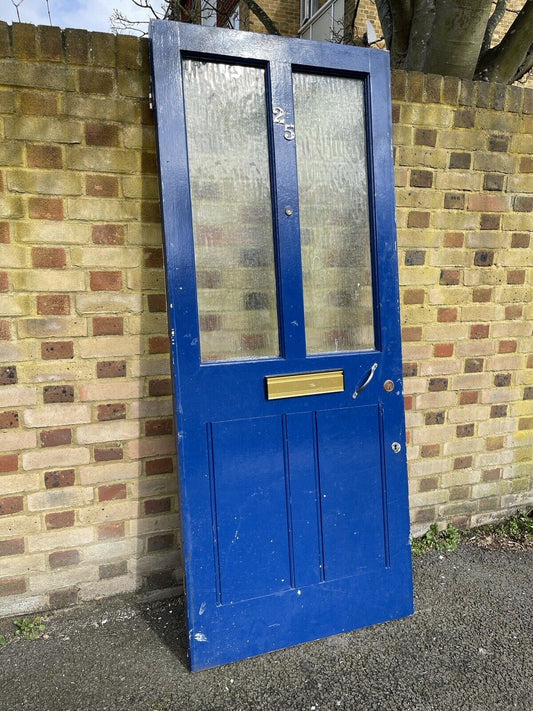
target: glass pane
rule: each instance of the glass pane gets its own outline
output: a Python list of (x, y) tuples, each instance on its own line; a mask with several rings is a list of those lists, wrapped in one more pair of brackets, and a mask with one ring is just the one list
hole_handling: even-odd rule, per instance
[(277, 314), (265, 89), (264, 69), (186, 59), (183, 64), (196, 271), (197, 277), (201, 356), (204, 361), (275, 356), (279, 355), (278, 321)]
[(362, 80), (296, 73), (293, 78), (294, 88), (298, 174), (307, 351), (311, 353), (374, 349), (373, 302), (365, 130), (364, 86)]

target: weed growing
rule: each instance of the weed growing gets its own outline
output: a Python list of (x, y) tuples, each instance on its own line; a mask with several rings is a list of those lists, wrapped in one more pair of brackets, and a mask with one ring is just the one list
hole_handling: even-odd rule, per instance
[(429, 550), (444, 551), (456, 551), (462, 536), (461, 531), (451, 523), (445, 529), (439, 532), (437, 524), (433, 524), (423, 537), (412, 540), (412, 551), (415, 556), (421, 555)]
[(30, 641), (32, 641), (40, 637), (45, 632), (45, 626), (42, 622), (40, 617), (35, 617), (33, 620), (26, 617), (19, 620), (15, 620), (14, 624), (17, 628), (15, 635), (17, 636), (21, 636)]

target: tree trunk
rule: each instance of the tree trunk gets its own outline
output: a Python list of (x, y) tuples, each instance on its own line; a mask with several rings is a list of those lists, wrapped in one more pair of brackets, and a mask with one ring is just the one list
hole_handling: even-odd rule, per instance
[(455, 76), (472, 80), (477, 64), (481, 46), (492, 6), (492, 0), (436, 0), (436, 11), (432, 34), (429, 42), (428, 53), (423, 71), (430, 73)]

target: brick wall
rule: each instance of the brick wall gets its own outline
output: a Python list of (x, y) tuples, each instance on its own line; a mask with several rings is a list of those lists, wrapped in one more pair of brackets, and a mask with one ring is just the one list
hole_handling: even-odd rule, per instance
[[(132, 37), (0, 23), (0, 614), (17, 614), (138, 588), (164, 589), (175, 586), (181, 575), (178, 549), (172, 409), (153, 125), (148, 103), (148, 44)], [(532, 503), (533, 381), (530, 229), (533, 192), (532, 134), (533, 91), (399, 73), (393, 77), (400, 268), (413, 531), (420, 534), (433, 521), (473, 525)]]

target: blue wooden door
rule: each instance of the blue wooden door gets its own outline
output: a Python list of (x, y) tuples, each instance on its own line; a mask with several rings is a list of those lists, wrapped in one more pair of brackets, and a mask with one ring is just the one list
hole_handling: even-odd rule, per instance
[(179, 470), (191, 668), (201, 669), (410, 614), (413, 610), (401, 367), (388, 56), (380, 51), (157, 21), (150, 26), (162, 199), (167, 287), (179, 453)]

